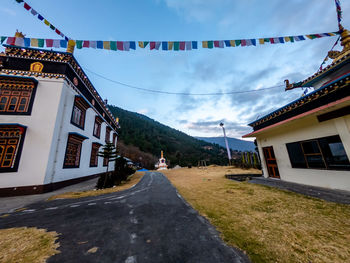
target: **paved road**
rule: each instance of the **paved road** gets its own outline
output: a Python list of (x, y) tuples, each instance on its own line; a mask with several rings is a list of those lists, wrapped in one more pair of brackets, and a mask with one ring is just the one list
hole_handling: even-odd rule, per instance
[[(0, 228), (4, 228), (24, 226), (43, 228), (60, 233), (59, 240), (61, 253), (51, 257), (47, 262), (111, 262), (116, 263), (169, 262), (180, 263), (189, 262), (193, 263), (238, 262), (249, 262), (246, 256), (238, 250), (227, 246), (222, 242), (214, 228), (194, 210), (177, 194), (176, 190), (161, 173), (148, 172), (136, 186), (126, 191), (95, 197), (73, 200), (59, 200), (31, 205), (26, 211), (14, 213), (7, 217), (0, 219)], [(94, 253), (89, 253), (88, 250), (95, 247), (99, 249)]]

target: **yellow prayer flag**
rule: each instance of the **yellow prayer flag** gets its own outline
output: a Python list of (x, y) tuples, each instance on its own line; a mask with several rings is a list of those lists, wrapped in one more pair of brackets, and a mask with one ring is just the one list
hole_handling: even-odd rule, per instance
[(31, 39), (31, 46), (34, 47), (38, 47), (39, 46), (38, 43), (38, 39), (32, 38)]
[(143, 41), (139, 41), (138, 44), (140, 48), (144, 48), (144, 42)]
[(260, 38), (259, 41), (259, 42), (262, 46), (265, 42), (263, 38)]
[(202, 47), (204, 48), (208, 48), (208, 41), (202, 41)]
[(235, 47), (236, 45), (235, 46), (235, 41), (234, 40), (230, 40), (230, 43), (231, 47)]
[(306, 37), (310, 38), (308, 39), (312, 39), (314, 38), (310, 35), (306, 35)]
[(290, 37), (284, 37), (285, 42), (289, 42), (290, 41)]
[(172, 50), (173, 48), (173, 43), (174, 42), (170, 41), (168, 43), (168, 50)]
[(110, 41), (103, 41), (103, 48), (106, 49), (110, 50)]
[(68, 45), (69, 47), (73, 47), (77, 44), (76, 43), (75, 41), (70, 39), (69, 41), (68, 39)]
[(333, 33), (328, 33), (329, 35), (334, 36), (336, 35)]
[(44, 23), (48, 26), (50, 26), (50, 23), (45, 19), (44, 18)]

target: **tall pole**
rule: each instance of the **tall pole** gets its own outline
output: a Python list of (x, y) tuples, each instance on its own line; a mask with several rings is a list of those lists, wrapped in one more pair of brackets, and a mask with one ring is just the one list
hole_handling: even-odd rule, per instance
[(229, 163), (230, 165), (231, 163), (231, 155), (230, 150), (227, 139), (225, 130), (224, 125), (223, 123), (220, 123), (220, 127), (221, 126), (223, 130), (224, 138), (226, 146), (227, 152)]

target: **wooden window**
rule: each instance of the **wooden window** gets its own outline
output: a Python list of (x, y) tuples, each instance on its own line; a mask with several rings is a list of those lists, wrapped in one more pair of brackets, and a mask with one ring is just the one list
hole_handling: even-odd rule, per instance
[(101, 145), (102, 144), (96, 143), (92, 143), (91, 155), (90, 160), (90, 167), (97, 167), (98, 165), (98, 152)]
[(116, 145), (115, 146), (116, 142), (117, 134), (115, 133), (113, 133), (113, 143), (115, 147)]
[(102, 119), (98, 116), (96, 116), (95, 119), (93, 134), (95, 137), (100, 138), (101, 129)]
[(325, 137), (311, 140), (292, 143), (286, 144), (291, 164), (293, 168), (302, 168), (321, 169), (344, 170), (350, 170), (350, 164), (343, 145), (338, 135), (333, 136)]
[(89, 107), (89, 104), (81, 97), (76, 95), (73, 107), (72, 115), (71, 119), (71, 123), (76, 126), (82, 129), (84, 129), (85, 119), (86, 111)]
[(29, 108), (30, 101), (32, 94), (32, 90), (21, 90), (11, 89), (1, 88), (0, 91), (0, 112), (7, 113), (27, 113)]
[(19, 162), (22, 145), (25, 131), (25, 128), (14, 125), (7, 125), (3, 127), (0, 126), (0, 172), (10, 172), (17, 171), (18, 166)]
[(79, 168), (82, 145), (83, 140), (87, 138), (84, 137), (76, 134), (69, 134), (67, 144), (63, 168)]
[(111, 128), (107, 126), (106, 127), (105, 142), (108, 143), (106, 142), (110, 142), (110, 136)]

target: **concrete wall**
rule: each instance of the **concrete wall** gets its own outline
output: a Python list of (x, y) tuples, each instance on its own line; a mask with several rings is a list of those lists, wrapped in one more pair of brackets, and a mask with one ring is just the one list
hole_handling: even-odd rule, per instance
[(292, 168), (286, 146), (287, 142), (288, 143), (323, 137), (335, 135), (339, 135), (341, 139), (348, 157), (350, 161), (350, 115), (319, 123), (314, 113), (314, 115), (302, 118), (280, 126), (265, 132), (257, 136), (257, 140), (259, 148), (259, 152), (262, 159), (262, 164), (264, 176), (268, 178), (268, 172), (266, 168), (266, 164), (262, 150), (262, 147), (273, 146), (281, 179), (282, 180), (304, 184), (317, 186), (336, 189), (341, 189), (350, 191), (350, 171), (342, 171), (315, 169), (310, 169)]

